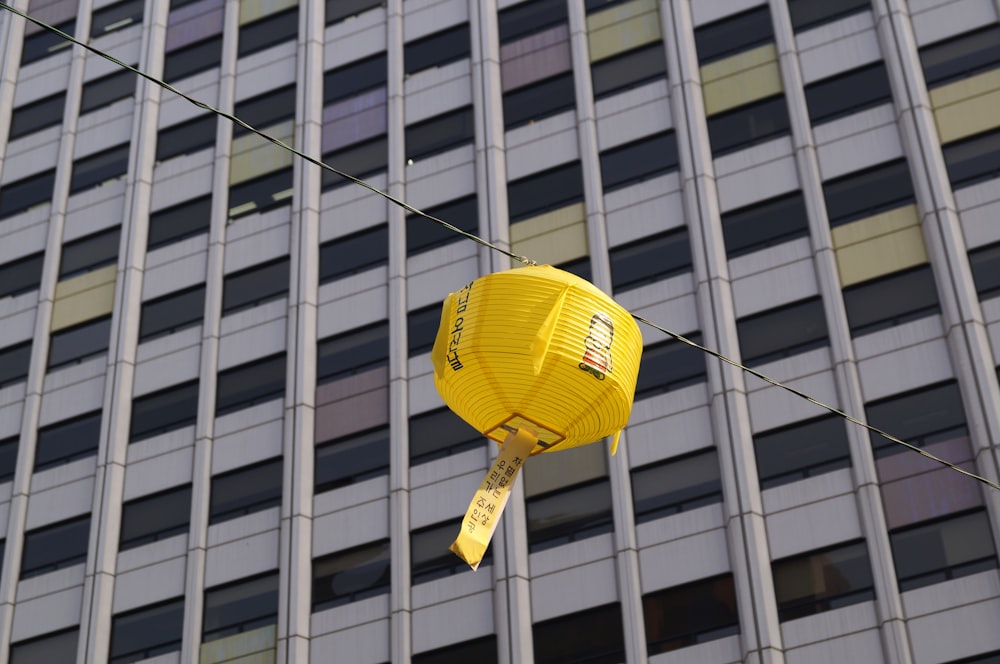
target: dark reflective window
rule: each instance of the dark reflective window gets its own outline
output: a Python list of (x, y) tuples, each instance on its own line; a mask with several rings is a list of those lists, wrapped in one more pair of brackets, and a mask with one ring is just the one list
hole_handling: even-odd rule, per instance
[(786, 621), (875, 599), (871, 567), (865, 541), (857, 541), (774, 561), (772, 566), (779, 620)]
[(986, 299), (1000, 294), (1000, 242), (988, 246), (978, 248), (969, 252), (969, 259), (972, 273), (977, 292), (981, 299)]
[(744, 148), (787, 133), (790, 125), (784, 95), (778, 95), (773, 97), (718, 114), (708, 118), (708, 129), (712, 153), (715, 157)]
[(58, 633), (44, 635), (30, 640), (12, 644), (10, 651), (10, 664), (36, 664), (44, 662), (72, 662), (76, 658), (79, 635), (78, 626)]
[(585, 0), (584, 4), (587, 14), (597, 12), (615, 5), (622, 4), (630, 0)]
[[(876, 62), (811, 84), (805, 87), (805, 94), (811, 122), (815, 125), (891, 101), (892, 97), (884, 62)], [(868, 5), (869, 1), (865, 0), (864, 5)]]
[(739, 319), (736, 324), (743, 362), (751, 367), (828, 345), (828, 333), (822, 301), (818, 296)]
[(728, 258), (733, 258), (800, 237), (806, 236), (809, 232), (807, 212), (801, 192), (797, 191), (792, 193), (722, 214), (721, 221)]
[[(636, 387), (635, 398), (640, 399), (701, 382), (707, 378), (704, 353), (677, 340), (668, 340), (644, 348)], [(694, 342), (701, 344), (701, 333), (696, 332), (683, 335)]]
[[(0, 482), (6, 482), (13, 479), (15, 473), (19, 439), (17, 435), (0, 441)], [(0, 547), (0, 552), (2, 552), (2, 547)]]
[(648, 655), (667, 652), (740, 633), (738, 611), (732, 575), (727, 574), (649, 593), (643, 596), (643, 609)]
[(569, 662), (592, 664), (614, 664), (625, 661), (625, 653), (621, 609), (619, 603), (615, 603), (547, 620), (533, 625), (534, 660), (536, 664), (561, 664)]
[(691, 251), (687, 228), (681, 228), (638, 240), (610, 250), (610, 259), (613, 290), (617, 293), (649, 284), (659, 280), (689, 271), (691, 267)]
[(977, 655), (971, 657), (950, 661), (949, 664), (1000, 664), (1000, 651), (993, 651), (993, 652)]
[(405, 140), (407, 158), (413, 160), (424, 158), (437, 154), (472, 141), (474, 137), (474, 126), (471, 106), (433, 117), (416, 124), (406, 127)]
[(165, 491), (123, 503), (119, 550), (122, 551), (187, 532), (189, 524), (192, 487), (188, 484)]
[(943, 146), (944, 157), (952, 187), (957, 189), (1000, 177), (1000, 131), (995, 130), (977, 135)]
[(723, 497), (717, 451), (713, 448), (670, 459), (634, 469), (631, 475), (636, 523), (641, 523), (708, 505), (721, 502)]
[(180, 291), (143, 303), (141, 311), (141, 318), (138, 341), (142, 342), (166, 334), (171, 334), (175, 332), (200, 323), (203, 317), (205, 292), (205, 285), (200, 285)]
[(377, 266), (386, 265), (388, 261), (388, 228), (386, 223), (329, 241), (320, 246), (320, 257), (319, 280), (321, 284), (343, 277), (355, 274)]
[(135, 90), (137, 77), (132, 71), (123, 70), (86, 82), (82, 89), (80, 115), (106, 106), (116, 101), (132, 96)]
[(962, 34), (923, 47), (919, 50), (919, 54), (927, 86), (933, 87), (994, 68), (1000, 61), (1000, 26), (995, 24)]
[(441, 306), (439, 302), (420, 309), (408, 312), (407, 318), (408, 342), (408, 352), (410, 356), (428, 352), (432, 349), (438, 329), (441, 317)]
[[(411, 584), (415, 585), (437, 579), (470, 571), (469, 565), (448, 549), (462, 528), (462, 519), (457, 519), (411, 532), (410, 538), (411, 564)], [(492, 550), (489, 545), (480, 564), (480, 568), (492, 564)]]
[(850, 330), (853, 336), (859, 336), (914, 320), (940, 312), (936, 289), (930, 266), (923, 266), (893, 274), (843, 289), (844, 301)]
[[(328, 164), (361, 179), (385, 170), (388, 162), (387, 139), (384, 135), (368, 141), (350, 146), (341, 150), (327, 153), (323, 155), (323, 161)], [(322, 174), (322, 188), (326, 190), (350, 183), (350, 181), (334, 173), (324, 170)]]
[(600, 534), (613, 532), (613, 524), (610, 485), (605, 477), (593, 482), (575, 485), (526, 500), (529, 552), (535, 552)]
[(595, 63), (591, 67), (594, 100), (606, 97), (666, 76), (666, 65), (664, 48), (660, 41), (651, 45), (632, 50)]
[(385, 52), (357, 61), (329, 71), (324, 74), (324, 105), (353, 96), (359, 93), (385, 84), (387, 79), (387, 63)]
[(0, 388), (26, 379), (29, 368), (32, 343), (29, 341), (0, 349)]
[(28, 210), (37, 205), (50, 202), (54, 183), (55, 169), (33, 175), (14, 182), (4, 184), (0, 189), (0, 218), (8, 217)]
[(315, 612), (390, 592), (390, 543), (388, 539), (377, 542), (323, 556), (313, 560), (312, 610)]
[(44, 427), (39, 429), (35, 459), (35, 472), (57, 466), (95, 454), (98, 450), (101, 421), (101, 411), (91, 413)]
[(142, 22), (144, 0), (126, 0), (94, 11), (92, 19), (91, 37), (96, 38), (108, 33), (127, 27), (138, 22)]
[(567, 14), (566, 3), (562, 0), (529, 0), (499, 12), (498, 17), (499, 36), (502, 44), (526, 35), (530, 35), (567, 20)]
[(191, 75), (219, 66), (221, 59), (222, 35), (212, 37), (183, 48), (166, 53), (164, 65), (164, 81), (173, 82)]
[(667, 131), (653, 136), (649, 136), (625, 145), (606, 150), (600, 154), (600, 163), (604, 192), (636, 183), (663, 173), (674, 170), (678, 167), (678, 158), (676, 138), (673, 131)]
[[(462, 239), (460, 235), (418, 215), (409, 215), (406, 219), (407, 252), (410, 256)], [(478, 234), (478, 207), (476, 195), (473, 195), (428, 208), (424, 212), (472, 234)]]
[(326, 0), (326, 9), (325, 16), (327, 25), (349, 18), (376, 7), (380, 7), (384, 5), (384, 0)]
[(404, 72), (408, 75), (433, 67), (437, 67), (467, 57), (470, 52), (470, 35), (468, 22), (458, 25), (405, 44), (404, 49)]
[(273, 459), (247, 467), (243, 467), (220, 475), (213, 476), (211, 483), (209, 524), (214, 524), (280, 505), (282, 492), (282, 458), (278, 457)]
[(389, 474), (390, 431), (388, 425), (379, 428), (337, 439), (316, 447), (314, 471), (315, 475), (315, 492), (320, 493), (383, 475)]
[(352, 375), (377, 367), (387, 365), (389, 356), (388, 323), (385, 321), (322, 340), (318, 344), (318, 357), (317, 380), (320, 384)]
[(261, 212), (290, 204), (293, 185), (293, 173), (292, 168), (282, 169), (255, 179), (230, 187), (228, 217), (232, 219), (252, 213)]
[(128, 166), (129, 150), (129, 144), (124, 144), (74, 161), (70, 189), (71, 194), (120, 178), (126, 174)]
[[(964, 436), (968, 433), (961, 396), (957, 386), (953, 381), (927, 387), (866, 404), (867, 423), (890, 433), (906, 442), (921, 447), (937, 442)], [(870, 433), (870, 438), (877, 457), (905, 452), (904, 448), (874, 433)]]
[(695, 41), (699, 62), (703, 64), (770, 42), (773, 38), (773, 29), (769, 11), (766, 5), (695, 28)]
[[(71, 43), (52, 31), (43, 30), (25, 38), (23, 44), (22, 51), (21, 66), (37, 61), (57, 52), (70, 47)], [(58, 30), (75, 37), (75, 19), (55, 26)]]
[(21, 106), (13, 110), (8, 140), (13, 140), (48, 127), (61, 124), (65, 103), (65, 92), (59, 93)]
[(59, 278), (63, 279), (100, 268), (117, 262), (121, 228), (117, 226), (64, 244), (61, 251)]
[(831, 415), (787, 425), (779, 428), (759, 433), (753, 436), (758, 473), (761, 489), (774, 487), (842, 468), (850, 467), (851, 463), (849, 447), (844, 421), (838, 416)]
[(862, 11), (870, 9), (870, 0), (789, 0), (788, 4), (793, 30), (799, 31), (815, 27), (847, 16)]
[(830, 226), (834, 227), (845, 223), (914, 202), (914, 191), (905, 159), (895, 161), (881, 164), (865, 170), (849, 174), (824, 183), (823, 187)]
[(44, 252), (40, 252), (0, 265), (0, 298), (18, 295), (35, 290), (39, 287), (44, 257)]
[(79, 362), (106, 352), (108, 348), (112, 318), (108, 316), (86, 322), (79, 325), (52, 333), (50, 339), (48, 371), (68, 364)]
[(210, 223), (211, 211), (211, 196), (207, 195), (151, 214), (149, 223), (148, 244), (148, 249), (152, 250), (195, 235), (208, 231)]
[(20, 579), (25, 579), (81, 563), (86, 561), (90, 527), (90, 515), (83, 516), (29, 531), (25, 535)]
[(586, 281), (592, 281), (592, 268), (589, 256), (553, 266), (557, 268), (575, 275)]
[(163, 161), (176, 156), (189, 154), (214, 146), (216, 134), (216, 117), (212, 115), (207, 115), (161, 130), (158, 134), (157, 140), (156, 161)]
[(130, 442), (133, 442), (195, 424), (197, 416), (198, 400), (198, 381), (195, 380), (168, 388), (134, 399), (132, 409)]
[(997, 567), (997, 558), (988, 517), (985, 511), (980, 510), (892, 532), (889, 537), (893, 555), (899, 588), (901, 592), (972, 574)]
[(184, 609), (184, 598), (181, 598), (116, 615), (112, 618), (109, 664), (124, 664), (152, 658), (162, 654), (181, 650)]
[(298, 32), (298, 7), (270, 15), (240, 27), (239, 33), (238, 56), (242, 57), (259, 51), (282, 42), (296, 37)]
[(505, 129), (509, 130), (525, 124), (532, 123), (561, 112), (575, 108), (575, 92), (572, 73), (564, 73), (528, 86), (522, 87), (504, 94), (502, 99)]
[(410, 465), (413, 466), (464, 451), (483, 447), (485, 438), (481, 434), (446, 407), (409, 417), (409, 439)]
[[(268, 92), (235, 104), (235, 115), (248, 124), (258, 129), (262, 129), (270, 125), (286, 120), (294, 118), (295, 108), (295, 85), (289, 85), (282, 88)], [(245, 129), (238, 125), (233, 125), (234, 136), (250, 134), (249, 130)]]
[(218, 587), (206, 589), (204, 597), (203, 642), (207, 642), (233, 634), (245, 632), (276, 623), (278, 611), (278, 591), (279, 576), (277, 572), (267, 574)]
[(229, 369), (219, 373), (218, 379), (216, 417), (218, 416), (284, 396), (285, 390), (286, 364), (284, 352)]
[(226, 275), (223, 284), (223, 293), (222, 314), (226, 315), (242, 309), (253, 307), (270, 300), (286, 296), (288, 292), (290, 263), (288, 256), (266, 263), (253, 266), (236, 273)]
[(552, 210), (581, 201), (583, 197), (583, 183), (580, 162), (572, 162), (547, 171), (536, 173), (508, 183), (509, 217), (512, 223)]
[(498, 664), (496, 636), (491, 635), (486, 637), (451, 645), (431, 651), (413, 655), (411, 660), (412, 664), (466, 664), (472, 662), (479, 664)]

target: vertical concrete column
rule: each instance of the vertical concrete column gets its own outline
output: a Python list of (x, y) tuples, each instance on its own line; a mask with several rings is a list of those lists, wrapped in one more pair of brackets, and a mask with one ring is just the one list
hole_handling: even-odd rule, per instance
[[(712, 156), (710, 152), (698, 63), (695, 49), (689, 0), (673, 0), (661, 6), (664, 38), (666, 44), (671, 108), (675, 121), (682, 181), (682, 198), (689, 224), (699, 320), (706, 344), (729, 357), (740, 357), (727, 263), (722, 234)], [(777, 663), (784, 661), (771, 572), (769, 551), (751, 436), (745, 384), (741, 371), (711, 359), (707, 363), (713, 433), (717, 442), (722, 476), (730, 558), (739, 609), (744, 662)]]
[[(13, 109), (14, 90), (23, 48), (23, 31), (27, 21), (6, 10), (1, 10), (0, 15), (0, 53), (5, 54), (0, 64), (0, 174), (2, 174), (9, 134), (10, 120)], [(9, 0), (7, 4), (27, 13), (28, 0)]]

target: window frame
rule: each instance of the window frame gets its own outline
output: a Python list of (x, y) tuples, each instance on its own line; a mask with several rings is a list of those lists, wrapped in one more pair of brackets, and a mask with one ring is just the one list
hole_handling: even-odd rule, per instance
[[(157, 542), (184, 533), (188, 533), (190, 529), (190, 514), (192, 494), (192, 483), (187, 483), (123, 502), (118, 548), (120, 552)], [(149, 517), (162, 518), (167, 512), (163, 505), (171, 509), (178, 498), (187, 504), (187, 509), (182, 510), (180, 520), (175, 515), (164, 524), (153, 523)], [(131, 534), (126, 538), (126, 530), (130, 530), (130, 512), (137, 509), (141, 510), (138, 521), (142, 528), (137, 528), (139, 534)], [(140, 516), (142, 512), (148, 512), (144, 517)], [(141, 507), (150, 507), (143, 511)]]
[[(19, 580), (29, 579), (72, 566), (85, 563), (87, 559), (91, 519), (91, 515), (88, 513), (82, 516), (78, 516), (51, 523), (26, 531), (24, 535), (24, 543)], [(65, 529), (80, 541), (72, 541), (76, 546), (69, 550), (65, 542), (57, 546), (47, 545), (44, 549), (55, 554), (46, 558), (44, 564), (35, 563), (27, 565), (32, 553), (29, 549), (36, 542), (35, 537), (59, 533), (59, 537), (68, 537), (66, 533), (59, 532)], [(82, 535), (72, 529), (85, 531)]]
[[(129, 444), (137, 442), (196, 424), (197, 419), (199, 388), (199, 379), (195, 379), (176, 384), (133, 398), (131, 410)], [(155, 418), (159, 420), (154, 428), (149, 426), (146, 418)], [(142, 421), (142, 428), (137, 430), (137, 424)], [(165, 417), (160, 411), (165, 411), (169, 418)]]
[[(390, 593), (391, 585), (391, 555), (390, 540), (382, 539), (317, 557), (312, 560), (311, 612), (315, 613), (361, 600)], [(383, 570), (368, 586), (345, 593), (336, 594), (332, 590), (337, 575), (351, 572), (368, 567), (377, 569), (376, 564)], [(361, 564), (341, 569), (351, 556), (368, 556)], [(331, 589), (330, 597), (317, 598), (317, 591), (322, 589), (322, 585), (328, 578)], [(329, 574), (319, 575), (322, 569), (333, 565), (334, 571)], [(364, 571), (359, 575), (363, 578), (373, 578), (372, 572)]]
[[(343, 436), (314, 445), (314, 474), (313, 478), (314, 494), (324, 493), (388, 474), (390, 469), (390, 426), (386, 424)], [(364, 455), (366, 459), (381, 457), (381, 462), (363, 464), (360, 471), (350, 467), (351, 463), (357, 464), (359, 455), (357, 449), (365, 449)], [(344, 457), (349, 460), (342, 464), (336, 461)], [(324, 472), (328, 465), (334, 472)], [(324, 479), (319, 478), (323, 473)]]
[[(283, 457), (279, 455), (220, 473), (212, 475), (209, 496), (209, 527), (281, 505), (283, 488)], [(233, 496), (228, 496), (228, 502), (218, 504), (217, 498), (224, 489), (231, 491), (230, 484), (236, 489)], [(276, 485), (267, 485), (262, 481), (268, 478), (272, 480), (277, 479)], [(235, 500), (243, 501), (235, 507), (230, 505)], [(274, 473), (275, 477), (270, 477), (267, 473)], [(247, 482), (248, 477), (257, 480)]]
[[(229, 368), (218, 373), (215, 414), (216, 418), (280, 398), (284, 399), (287, 389), (286, 382), (287, 360), (285, 351), (258, 358)], [(254, 390), (236, 389), (232, 395), (225, 394), (224, 383), (231, 381), (237, 386), (245, 386), (249, 380), (246, 375), (255, 371), (259, 371), (263, 368), (265, 379), (261, 385), (257, 385)], [(277, 375), (280, 375), (280, 390), (277, 386)], [(268, 372), (277, 374), (269, 377)]]

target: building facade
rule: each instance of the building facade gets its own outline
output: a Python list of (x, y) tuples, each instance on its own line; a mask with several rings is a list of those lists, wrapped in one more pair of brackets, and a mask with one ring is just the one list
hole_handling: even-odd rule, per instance
[[(633, 414), (615, 458), (602, 443), (528, 461), (482, 566), (474, 573), (446, 549), (495, 449), (445, 408), (434, 390), (429, 356), (443, 297), (481, 274), (512, 267), (508, 259), (397, 207), (6, 11), (0, 13), (0, 510), (0, 661), (24, 662), (410, 662), (877, 662), (927, 664), (1000, 661), (1000, 495), (648, 328)], [(989, 478), (1000, 476), (1000, 0), (142, 0), (19, 0), (13, 5), (400, 198), (513, 251), (590, 278), (625, 307)]]

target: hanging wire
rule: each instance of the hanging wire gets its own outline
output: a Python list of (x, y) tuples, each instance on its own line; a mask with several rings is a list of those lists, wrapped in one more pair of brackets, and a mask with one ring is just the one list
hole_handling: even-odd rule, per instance
[[(325, 163), (257, 129), (235, 116), (189, 96), (171, 85), (119, 60), (108, 54), (46, 23), (28, 15), (0, 0), (0, 8), (4, 9), (58, 35), (64, 39), (116, 64), (181, 97), (195, 106), (227, 119), (268, 141), (324, 169), (350, 181), (395, 204), (412, 213), (427, 219), (459, 235), (526, 265), (537, 265), (536, 261), (504, 249), (472, 233), (463, 230), (441, 219), (422, 211), (360, 179)], [(789, 386), (636, 314), (631, 313), (635, 320), (662, 332), (680, 342), (718, 359), (771, 385), (788, 392), (909, 450), (995, 489), (1000, 490), (999, 484), (945, 460), (917, 446), (902, 440), (882, 430), (818, 400), (793, 387)]]

